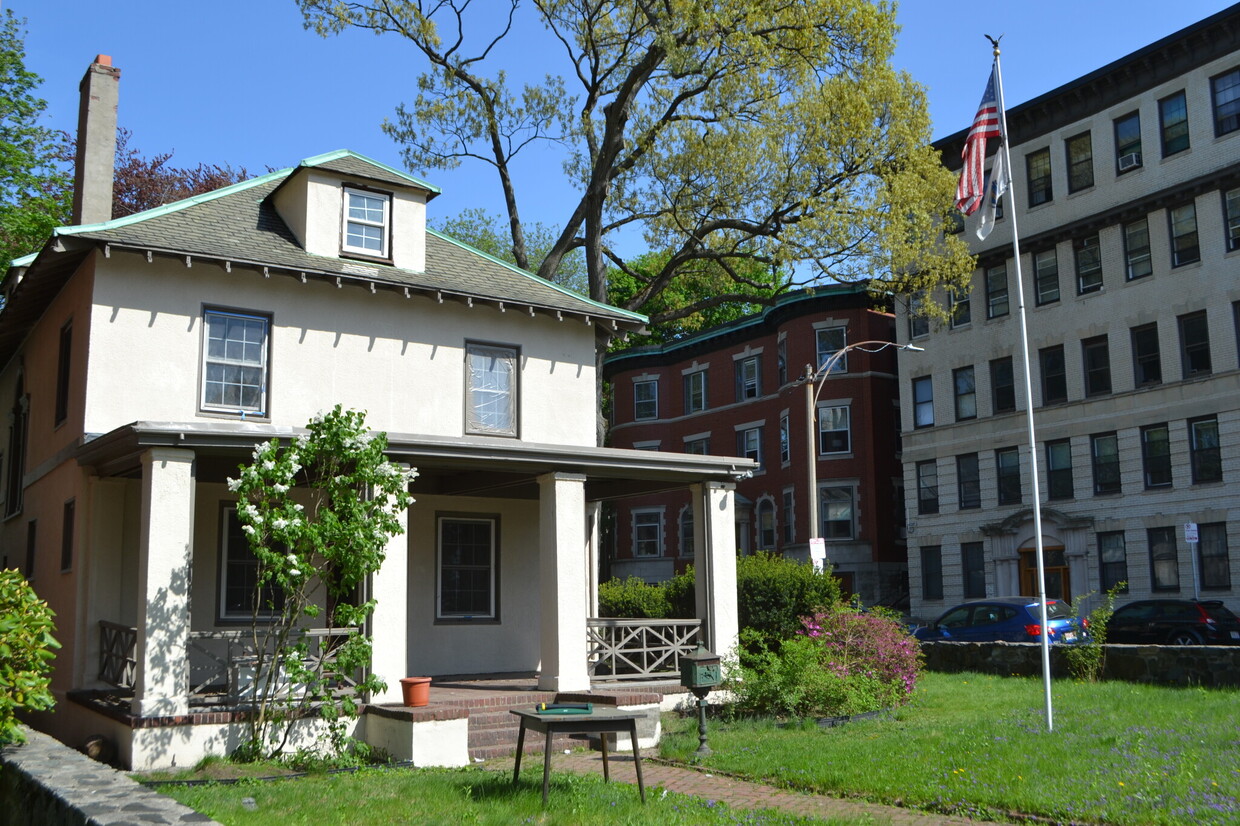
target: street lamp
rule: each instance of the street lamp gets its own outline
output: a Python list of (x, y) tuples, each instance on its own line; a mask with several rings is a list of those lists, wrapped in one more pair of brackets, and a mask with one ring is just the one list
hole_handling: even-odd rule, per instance
[(911, 344), (900, 344), (891, 341), (873, 340), (852, 343), (836, 351), (815, 371), (812, 365), (807, 364), (801, 382), (805, 387), (806, 413), (806, 447), (809, 487), (808, 491), (809, 507), (809, 540), (810, 556), (816, 567), (821, 565), (814, 557), (815, 545), (821, 544), (819, 514), (819, 498), (817, 488), (817, 469), (816, 402), (825, 384), (824, 380), (847, 353), (854, 350), (870, 353), (876, 353), (888, 348), (918, 352), (923, 352), (924, 348)]

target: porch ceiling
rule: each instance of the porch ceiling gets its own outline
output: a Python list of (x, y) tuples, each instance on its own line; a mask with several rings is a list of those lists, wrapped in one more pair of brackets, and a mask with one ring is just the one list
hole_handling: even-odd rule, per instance
[[(608, 448), (539, 444), (499, 438), (467, 436), (454, 438), (388, 433), (390, 457), (419, 469), (411, 491), (416, 494), (469, 495), (537, 500), (539, 496), (538, 476), (554, 472), (586, 475), (586, 499), (597, 501), (680, 488), (698, 482), (732, 482), (756, 470), (757, 464), (744, 458), (680, 454)], [(77, 462), (100, 476), (140, 477), (142, 453), (155, 446), (191, 449), (197, 454), (197, 474), (199, 481), (221, 481), (235, 473), (239, 464), (248, 460), (255, 444), (269, 439), (287, 439), (303, 433), (304, 429), (235, 422), (135, 422), (84, 442), (78, 450)]]

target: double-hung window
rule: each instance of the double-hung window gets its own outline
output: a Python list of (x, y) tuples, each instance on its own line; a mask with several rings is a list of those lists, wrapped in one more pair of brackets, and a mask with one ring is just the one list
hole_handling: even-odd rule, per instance
[(1216, 138), (1240, 129), (1240, 66), (1211, 79), (1211, 94)]
[(1195, 204), (1191, 202), (1168, 210), (1170, 230), (1172, 266), (1177, 267), (1199, 261), (1200, 255)]
[(1190, 143), (1186, 96), (1183, 90), (1159, 101), (1160, 128), (1162, 156), (1166, 157), (1187, 150)]
[(1213, 415), (1189, 420), (1188, 424), (1192, 478), (1194, 484), (1222, 481), (1222, 470), (1218, 424), (1217, 416)]
[(259, 589), (260, 562), (253, 552), (234, 507), (223, 508), (221, 517), (220, 542), (219, 618), (225, 620), (249, 620), (256, 614), (260, 616), (269, 616), (279, 611), (284, 604), (284, 592), (272, 582)]
[(498, 516), (438, 516), (437, 620), (453, 620), (498, 619), (498, 595), (496, 585), (498, 566)]
[(1007, 271), (1005, 263), (986, 269), (986, 276), (987, 318), (992, 319), (1009, 315), (1009, 297)]
[(1103, 285), (1103, 273), (1099, 238), (1097, 234), (1074, 240), (1074, 248), (1078, 294), (1086, 294), (1100, 290)]
[(1187, 379), (1194, 376), (1210, 374), (1212, 370), (1208, 323), (1205, 310), (1178, 317), (1183, 377)]
[(795, 505), (794, 490), (790, 488), (782, 490), (782, 531), (784, 544), (792, 544), (795, 540)]
[(747, 428), (737, 431), (737, 455), (757, 462), (760, 467), (763, 463), (762, 450), (762, 436), (763, 428), (759, 426)]
[[(847, 330), (845, 326), (816, 329), (816, 370), (820, 368), (837, 353), (844, 349), (847, 344)], [(844, 373), (848, 372), (847, 354), (843, 354), (832, 367), (831, 373)]]
[(920, 547), (922, 590), (922, 600), (943, 600), (943, 588), (941, 546), (935, 545)]
[(829, 539), (851, 539), (855, 536), (853, 503), (854, 490), (850, 487), (821, 487), (821, 501), (822, 537)]
[(1117, 434), (1113, 433), (1096, 434), (1091, 436), (1091, 452), (1094, 494), (1103, 495), (1121, 492), (1121, 481)]
[(704, 411), (707, 406), (707, 375), (705, 370), (698, 370), (684, 375), (684, 409), (686, 414)]
[(788, 414), (783, 414), (780, 419), (780, 428), (779, 432), (780, 448), (780, 457), (781, 465), (785, 466), (790, 463), (790, 424)]
[(1016, 407), (1015, 382), (1012, 357), (1008, 356), (990, 361), (990, 377), (991, 381), (993, 414), (1015, 411)]
[(1065, 145), (1068, 173), (1068, 192), (1073, 193), (1091, 187), (1094, 183), (1094, 176), (1092, 160), (1092, 143), (1090, 131), (1066, 139)]
[(1022, 498), (1020, 471), (1019, 450), (1015, 447), (996, 450), (997, 486), (998, 503), (1002, 505), (1019, 504)]
[(841, 454), (851, 452), (851, 428), (850, 405), (835, 405), (819, 407), (819, 442), (821, 454)]
[(1164, 423), (1140, 428), (1141, 438), (1145, 488), (1168, 487), (1172, 485), (1172, 461), (1170, 447), (1168, 426)]
[(971, 300), (969, 287), (960, 291), (949, 289), (950, 313), (950, 325), (954, 328), (971, 324)]
[(1156, 321), (1148, 324), (1132, 328), (1131, 333), (1134, 374), (1134, 385), (1138, 387), (1159, 384), (1161, 379), (1160, 345)]
[(955, 409), (956, 420), (961, 421), (976, 418), (977, 414), (975, 374), (973, 366), (969, 366), (953, 370), (953, 378)]
[(1071, 445), (1069, 438), (1047, 442), (1045, 446), (1046, 452), (1048, 492), (1048, 499), (1070, 499), (1074, 496), (1072, 469)]
[(684, 452), (687, 454), (700, 455), (708, 455), (710, 451), (709, 437), (699, 437), (684, 440)]
[(343, 252), (385, 258), (389, 257), (390, 215), (391, 195), (345, 187), (344, 191)]
[(694, 523), (693, 510), (692, 506), (687, 506), (681, 511), (679, 525), (680, 552), (681, 556), (694, 556), (694, 536), (695, 530)]
[(1227, 251), (1240, 250), (1240, 187), (1223, 192), (1224, 223), (1226, 246)]
[(1198, 547), (1201, 588), (1213, 590), (1226, 590), (1231, 588), (1228, 542), (1225, 522), (1203, 524), (1199, 525), (1199, 540)]
[(72, 344), (72, 321), (70, 320), (61, 327), (59, 334), (59, 342), (55, 394), (54, 425), (59, 425), (64, 422), (68, 415), (70, 387)]
[(1152, 591), (1175, 591), (1179, 589), (1179, 571), (1178, 554), (1176, 546), (1176, 528), (1171, 526), (1146, 529), (1150, 561)]
[(516, 437), (518, 428), (518, 351), (512, 347), (466, 343), (467, 394), (466, 403), (466, 433)]
[(1082, 340), (1082, 354), (1085, 384), (1085, 396), (1091, 396), (1110, 394), (1112, 390), (1108, 337), (1103, 335)]
[(973, 509), (981, 507), (981, 491), (978, 453), (962, 454), (956, 458), (958, 497), (958, 510)]
[(1042, 382), (1043, 405), (1047, 405), (1067, 401), (1067, 388), (1064, 349), (1062, 345), (1056, 345), (1051, 347), (1044, 348), (1039, 351), (1039, 359)]
[(757, 506), (758, 534), (758, 548), (764, 550), (773, 550), (776, 545), (776, 520), (775, 505), (772, 499), (768, 497), (760, 500)]
[(631, 512), (632, 520), (633, 557), (655, 557), (663, 555), (663, 511), (660, 507), (656, 509), (636, 509)]
[(1038, 306), (1056, 302), (1060, 300), (1060, 288), (1056, 248), (1052, 248), (1034, 253), (1035, 285), (1035, 299)]
[(1121, 174), (1141, 167), (1143, 163), (1140, 120), (1139, 113), (1133, 112), (1114, 121), (1114, 128), (1117, 170)]
[(1123, 226), (1123, 231), (1125, 258), (1125, 269), (1126, 279), (1130, 281), (1150, 275), (1152, 271), (1152, 263), (1148, 223), (1148, 218), (1144, 216)]
[(270, 319), (261, 316), (207, 309), (204, 313), (203, 334), (202, 409), (214, 412), (262, 415), (267, 414), (268, 342)]
[(912, 388), (914, 407), (914, 424), (915, 428), (929, 427), (934, 425), (934, 415), (932, 377), (928, 376), (912, 379)]
[(939, 513), (939, 498), (937, 464), (935, 459), (916, 463), (918, 499), (918, 513), (922, 515)]
[(1128, 580), (1125, 536), (1122, 531), (1098, 532), (1097, 539), (1099, 554), (1100, 583), (1102, 592), (1109, 591), (1121, 583), (1125, 583), (1122, 591), (1127, 592), (1128, 588), (1126, 584)]
[(925, 301), (922, 295), (914, 295), (909, 298), (908, 305), (908, 316), (909, 338), (913, 339), (928, 335), (930, 331), (929, 319), (924, 308)]
[(1050, 151), (1049, 147), (1029, 153), (1026, 157), (1028, 186), (1028, 195), (1029, 207), (1034, 207), (1052, 200), (1052, 189)]
[(961, 544), (962, 570), (964, 591), (963, 595), (965, 599), (980, 599), (986, 597), (985, 578), (984, 547), (982, 542), (966, 542)]
[(736, 401), (740, 402), (756, 398), (761, 395), (760, 366), (759, 356), (753, 356), (736, 360), (735, 365)]
[(634, 420), (646, 420), (658, 418), (658, 380), (643, 380), (634, 382)]

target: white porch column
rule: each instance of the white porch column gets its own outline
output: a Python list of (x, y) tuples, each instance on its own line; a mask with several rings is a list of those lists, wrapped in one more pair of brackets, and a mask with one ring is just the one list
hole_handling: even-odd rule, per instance
[(590, 685), (587, 661), (587, 598), (590, 574), (587, 569), (587, 536), (585, 520), (584, 474), (550, 473), (539, 477), (540, 491), (540, 545), (539, 564), (541, 615), (540, 643), (541, 663), (539, 686), (541, 690), (570, 691), (588, 690)]
[(190, 628), (189, 595), (190, 565), (193, 547), (193, 522), (195, 487), (194, 451), (174, 448), (150, 448), (142, 457), (142, 493), (138, 575), (137, 672), (132, 711), (140, 717), (187, 714), (189, 683), (188, 642)]
[(370, 620), (372, 643), (372, 672), (381, 678), (387, 685), (386, 689), (372, 696), (371, 701), (377, 703), (402, 703), (400, 678), (412, 675), (407, 665), (408, 605), (408, 557), (409, 553), (408, 510), (401, 512), (398, 517), (402, 531), (388, 540), (383, 565), (371, 577), (371, 594), (377, 603)]
[(702, 633), (706, 647), (720, 656), (731, 654), (737, 646), (739, 627), (737, 600), (734, 497), (735, 484), (712, 482), (691, 486), (694, 511), (695, 547), (702, 549), (695, 556), (695, 580), (697, 613), (702, 622)]

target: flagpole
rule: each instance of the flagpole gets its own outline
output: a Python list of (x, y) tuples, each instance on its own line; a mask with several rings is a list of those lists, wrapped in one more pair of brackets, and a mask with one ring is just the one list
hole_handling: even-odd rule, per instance
[[(1047, 730), (1053, 731), (1053, 717), (1047, 601), (1045, 587), (1044, 549), (1041, 514), (1037, 448), (1033, 410), (1033, 400), (1027, 326), (1016, 209), (1012, 203), (1011, 216), (1012, 242), (1015, 270), (1021, 349), (1024, 367), (1024, 382), (1033, 509), (1037, 576), (1037, 597), (1040, 605), (1041, 637), (1041, 651)], [(997, 40), (988, 37), (992, 43), (997, 86), (998, 105), (1002, 134), (1002, 145), (1009, 191), (1012, 190), (1012, 170), (1000, 62), (1000, 51)]]

